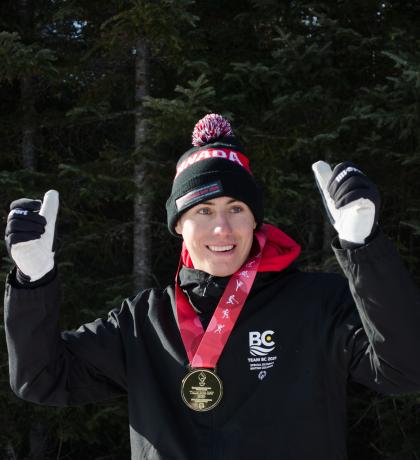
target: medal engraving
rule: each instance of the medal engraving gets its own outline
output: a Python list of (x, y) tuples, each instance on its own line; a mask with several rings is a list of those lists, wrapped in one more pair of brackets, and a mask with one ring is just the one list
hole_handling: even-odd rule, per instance
[(219, 377), (210, 369), (194, 369), (184, 377), (181, 386), (181, 392), (182, 398), (186, 405), (193, 410), (202, 412), (210, 410), (217, 406), (222, 398), (223, 390), (223, 386)]

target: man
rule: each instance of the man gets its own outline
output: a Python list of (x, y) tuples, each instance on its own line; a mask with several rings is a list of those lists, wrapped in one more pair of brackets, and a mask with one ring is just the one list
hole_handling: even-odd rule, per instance
[(400, 393), (420, 390), (420, 334), (420, 297), (393, 247), (378, 228), (379, 193), (373, 183), (352, 164), (342, 163), (333, 170), (321, 161), (312, 167), (331, 221), (339, 234), (332, 246), (348, 280), (334, 274), (303, 273), (293, 264), (300, 251), (299, 245), (274, 226), (264, 224), (262, 199), (243, 148), (238, 145), (226, 120), (212, 113), (200, 121), (193, 132), (193, 148), (180, 157), (167, 208), (169, 231), (184, 238), (176, 282), (164, 290), (149, 289), (124, 302), (120, 310), (111, 311), (109, 317), (60, 334), (58, 327), (58, 284), (53, 251), (54, 229), (58, 206), (58, 192), (49, 191), (42, 202), (23, 199), (12, 203), (6, 231), (6, 242), (16, 266), (7, 279), (5, 311), (12, 388), (19, 397), (42, 404), (59, 405), (81, 404), (122, 395), (128, 395), (132, 459), (274, 459), (346, 459), (346, 389), (349, 378), (384, 393)]

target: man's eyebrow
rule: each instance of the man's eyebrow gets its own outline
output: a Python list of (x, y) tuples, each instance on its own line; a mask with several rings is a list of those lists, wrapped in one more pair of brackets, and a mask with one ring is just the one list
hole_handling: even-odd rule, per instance
[[(207, 205), (214, 206), (215, 204), (210, 201), (205, 201), (198, 203), (202, 205)], [(232, 198), (234, 199), (230, 199), (227, 203), (228, 204), (230, 204), (234, 202), (238, 202), (241, 200), (236, 199)]]

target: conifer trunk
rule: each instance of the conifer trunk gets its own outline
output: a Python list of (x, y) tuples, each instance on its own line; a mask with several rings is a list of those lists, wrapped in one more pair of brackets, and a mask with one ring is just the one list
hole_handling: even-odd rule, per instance
[(29, 437), (30, 445), (30, 449), (29, 460), (43, 460), (47, 458), (46, 454), (48, 445), (47, 430), (45, 425), (43, 421), (39, 420), (34, 420), (31, 425)]
[(150, 216), (151, 212), (149, 199), (150, 187), (147, 177), (146, 161), (142, 152), (145, 143), (147, 127), (147, 122), (144, 117), (143, 102), (145, 96), (148, 95), (149, 75), (149, 49), (144, 39), (139, 39), (136, 44), (135, 71), (135, 146), (137, 162), (134, 168), (134, 181), (138, 191), (135, 198), (134, 203), (133, 244), (133, 276), (134, 290), (138, 291), (149, 287), (151, 268), (151, 255)]
[[(22, 116), (22, 125), (21, 162), (23, 168), (33, 171), (36, 169), (35, 134), (36, 132), (36, 114), (34, 100), (34, 84), (33, 79), (30, 75), (22, 76), (20, 83), (21, 97), (20, 108)], [(25, 43), (32, 43), (34, 39), (34, 4), (33, 0), (18, 0), (17, 4), (20, 20), (22, 38)]]
[(23, 168), (33, 171), (36, 171), (36, 155), (35, 146), (36, 124), (36, 115), (34, 105), (34, 98), (33, 81), (31, 76), (26, 76), (21, 79), (20, 85), (21, 89), (21, 101), (22, 125), (21, 161)]
[(17, 456), (14, 448), (10, 441), (9, 441), (5, 449), (5, 460), (17, 460)]

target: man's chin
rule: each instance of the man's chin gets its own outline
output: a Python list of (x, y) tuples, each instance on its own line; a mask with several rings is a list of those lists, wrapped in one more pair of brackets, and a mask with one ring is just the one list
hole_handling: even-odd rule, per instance
[(216, 265), (206, 267), (205, 271), (211, 275), (220, 277), (224, 277), (233, 275), (234, 273), (238, 271), (241, 265), (236, 264), (232, 266), (232, 264), (224, 266), (222, 264), (215, 266)]

